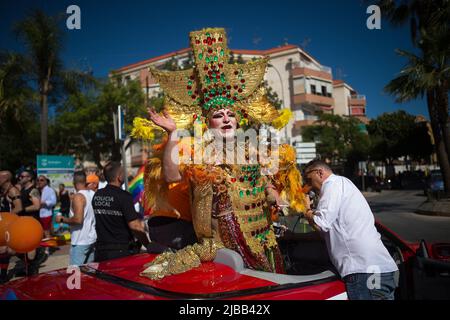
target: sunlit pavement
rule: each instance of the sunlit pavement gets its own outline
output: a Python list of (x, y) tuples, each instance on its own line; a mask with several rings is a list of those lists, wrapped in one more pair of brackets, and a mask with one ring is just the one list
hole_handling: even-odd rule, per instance
[(422, 190), (383, 190), (380, 194), (371, 195), (366, 197), (374, 213), (376, 219), (408, 241), (417, 242), (423, 239), (430, 242), (450, 242), (450, 217), (428, 216), (414, 213), (417, 207), (426, 200)]
[[(39, 273), (42, 273), (57, 269), (66, 268), (69, 263), (69, 257), (70, 245), (65, 245), (60, 247), (53, 253), (49, 256), (47, 260), (43, 263), (39, 269)], [(10, 272), (14, 269), (22, 269), (23, 265), (22, 261), (15, 257), (13, 257), (10, 262), (9, 268)], [(11, 280), (12, 281), (22, 278), (20, 277), (16, 277)]]

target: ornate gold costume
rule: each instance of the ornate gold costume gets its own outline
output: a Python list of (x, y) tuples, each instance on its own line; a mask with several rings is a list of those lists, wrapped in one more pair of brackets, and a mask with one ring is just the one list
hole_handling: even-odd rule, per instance
[[(199, 265), (200, 261), (209, 261), (214, 259), (216, 249), (223, 245), (240, 253), (247, 267), (270, 272), (283, 272), (283, 264), (271, 222), (271, 217), (266, 192), (267, 183), (274, 184), (295, 211), (300, 212), (304, 209), (305, 198), (301, 188), (301, 177), (295, 166), (295, 152), (292, 160), (293, 147), (286, 146), (279, 149), (282, 167), (277, 176), (270, 177), (262, 176), (260, 164), (239, 165), (231, 164), (195, 164), (179, 166), (184, 178), (183, 183), (189, 185), (190, 211), (194, 228), (200, 243), (174, 253), (164, 253), (151, 262), (141, 275), (155, 279), (159, 279), (167, 275), (182, 272)], [(260, 59), (243, 64), (228, 64), (229, 54), (224, 28), (213, 28), (189, 33), (194, 56), (195, 64), (194, 69), (172, 72), (150, 69), (166, 94), (165, 109), (175, 121), (178, 129), (191, 129), (196, 121), (205, 124), (210, 111), (226, 108), (233, 110), (241, 127), (253, 124), (271, 124), (277, 128), (281, 128), (289, 121), (290, 111), (279, 112), (269, 103), (265, 94), (263, 80), (267, 62), (266, 58)], [(150, 159), (144, 175), (147, 204), (156, 210), (170, 210), (167, 205), (170, 186), (164, 183), (161, 176), (161, 165), (162, 153), (158, 152), (154, 159)], [(134, 124), (133, 137), (150, 140), (154, 138), (153, 131), (161, 129), (146, 119), (136, 118)], [(192, 151), (192, 141), (189, 141), (187, 150)], [(201, 256), (200, 252), (210, 252)]]

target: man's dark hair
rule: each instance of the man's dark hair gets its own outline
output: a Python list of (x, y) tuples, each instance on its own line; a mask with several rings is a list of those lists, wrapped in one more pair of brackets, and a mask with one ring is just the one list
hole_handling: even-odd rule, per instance
[(322, 160), (318, 159), (315, 159), (306, 164), (304, 171), (307, 172), (314, 169), (320, 168), (324, 168), (330, 171), (332, 171), (332, 170), (326, 162)]
[(76, 171), (75, 173), (74, 171), (73, 180), (74, 184), (86, 184), (86, 175), (84, 171)]
[(110, 162), (104, 167), (103, 172), (105, 178), (108, 183), (114, 182), (114, 181), (117, 177), (121, 168), (121, 166), (120, 162)]

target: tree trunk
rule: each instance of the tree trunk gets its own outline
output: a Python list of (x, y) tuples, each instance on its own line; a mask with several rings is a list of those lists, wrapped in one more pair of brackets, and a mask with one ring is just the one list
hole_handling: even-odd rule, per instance
[(442, 85), (436, 88), (436, 102), (438, 110), (439, 119), (443, 137), (444, 142), (446, 149), (448, 155), (450, 155), (450, 119), (448, 111), (448, 85), (445, 80)]
[(449, 158), (443, 137), (444, 132), (441, 131), (444, 129), (440, 124), (439, 117), (439, 111), (436, 104), (435, 94), (434, 90), (427, 90), (427, 103), (430, 116), (431, 124), (433, 132), (438, 160), (442, 174), (446, 196), (450, 197), (450, 163)]
[(43, 154), (47, 154), (48, 150), (48, 106), (47, 95), (48, 83), (45, 82), (42, 89), (40, 96), (41, 110), (41, 153)]
[(48, 96), (50, 89), (50, 81), (52, 73), (52, 68), (48, 66), (46, 76), (40, 80), (40, 84), (41, 106), (41, 150), (42, 154), (48, 154)]

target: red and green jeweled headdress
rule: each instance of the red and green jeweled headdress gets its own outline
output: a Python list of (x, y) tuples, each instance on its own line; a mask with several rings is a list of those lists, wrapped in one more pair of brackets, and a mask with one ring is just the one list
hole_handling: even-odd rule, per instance
[[(264, 84), (264, 76), (268, 60), (267, 58), (261, 58), (242, 64), (229, 64), (229, 52), (225, 30), (221, 28), (209, 28), (198, 31), (190, 32), (190, 43), (193, 53), (194, 65), (192, 69), (177, 71), (162, 71), (151, 67), (150, 72), (160, 85), (165, 94), (165, 108), (177, 124), (177, 128), (191, 128), (194, 119), (202, 115), (206, 117), (213, 110), (228, 108), (236, 112), (239, 120), (244, 119), (248, 122), (262, 124), (273, 124), (280, 120), (280, 114), (267, 99)], [(282, 114), (284, 127), (288, 114)], [(275, 124), (275, 128), (281, 126)]]

